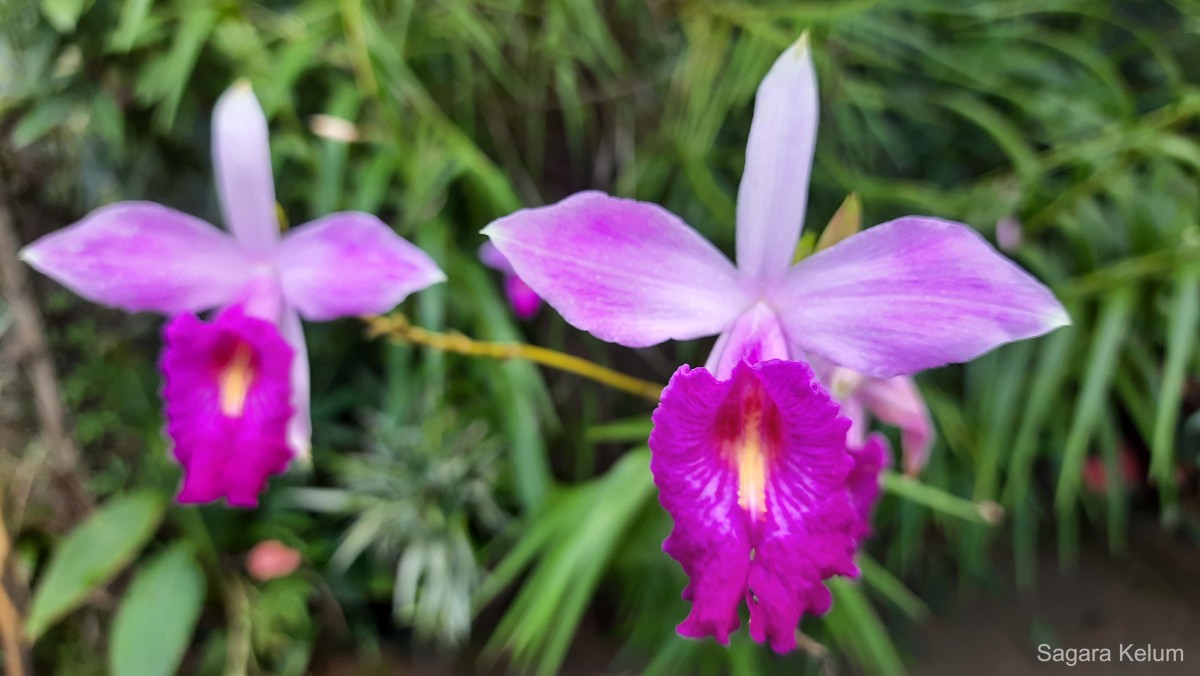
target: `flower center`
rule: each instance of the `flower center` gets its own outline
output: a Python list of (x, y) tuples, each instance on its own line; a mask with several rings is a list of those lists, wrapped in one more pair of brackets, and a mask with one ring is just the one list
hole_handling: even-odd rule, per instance
[(244, 409), (248, 391), (256, 376), (251, 348), (244, 342), (239, 342), (233, 351), (229, 359), (221, 370), (218, 378), (220, 406), (222, 413), (228, 417), (240, 417)]
[(767, 431), (768, 404), (760, 387), (755, 383), (744, 383), (728, 403), (725, 433), (724, 454), (737, 473), (738, 481), (738, 505), (749, 513), (751, 519), (757, 521), (766, 515), (765, 494), (768, 470), (768, 462), (772, 445), (772, 435)]
[(840, 400), (845, 400), (854, 394), (865, 381), (865, 376), (844, 367), (834, 367), (829, 376), (829, 388), (834, 397)]

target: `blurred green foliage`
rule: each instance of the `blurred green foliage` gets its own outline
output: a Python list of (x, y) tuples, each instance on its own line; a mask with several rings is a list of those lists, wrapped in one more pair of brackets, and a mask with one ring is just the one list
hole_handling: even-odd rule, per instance
[[(1197, 516), (1181, 498), (1194, 493), (1200, 440), (1200, 181), (1200, 3), (1190, 0), (761, 1), (379, 0), (123, 0), (17, 0), (0, 7), (0, 180), (28, 238), (118, 199), (153, 199), (218, 222), (206, 143), (212, 102), (235, 79), (248, 77), (270, 117), (279, 200), (292, 224), (343, 207), (375, 212), (435, 257), (451, 278), (403, 307), (421, 325), (496, 340), (526, 339), (664, 381), (678, 363), (701, 361), (708, 345), (669, 345), (630, 353), (578, 334), (549, 311), (524, 327), (512, 320), (493, 277), (474, 260), (482, 225), (515, 209), (593, 187), (662, 203), (731, 251), (735, 199), (756, 86), (775, 56), (804, 30), (812, 31), (821, 86), (822, 118), (808, 223), (817, 230), (851, 191), (861, 196), (866, 224), (913, 212), (961, 220), (992, 236), (998, 220), (1016, 218), (1023, 241), (1009, 254), (1056, 289), (1073, 315), (1073, 327), (920, 377), (941, 436), (921, 488), (892, 482), (863, 565), (866, 584), (837, 582), (835, 611), (802, 629), (866, 671), (898, 674), (905, 658), (893, 637), (928, 610), (904, 583), (936, 599), (995, 579), (997, 556), (1010, 553), (1021, 585), (1032, 586), (1038, 552), (1052, 535), (1064, 565), (1074, 564), (1083, 538), (1101, 535), (1120, 554), (1135, 498), (1151, 494), (1164, 527), (1198, 537)], [(729, 649), (681, 640), (671, 630), (684, 615), (681, 572), (657, 549), (670, 524), (653, 499), (642, 446), (649, 425), (644, 403), (520, 363), (498, 363), (362, 341), (359, 326), (311, 326), (316, 440), (311, 468), (292, 471), (253, 514), (172, 507), (158, 538), (193, 546), (209, 581), (208, 607), (184, 669), (303, 673), (316, 645), (366, 653), (434, 638), (464, 640), (466, 599), (475, 600), (472, 641), (487, 657), (546, 674), (559, 669), (583, 621), (615, 646), (616, 661), (661, 673), (764, 673), (823, 665), (821, 652), (779, 659), (740, 636)], [(154, 401), (154, 321), (115, 316), (54, 291), (45, 305), (76, 426), (101, 497), (138, 487), (169, 493), (177, 475), (163, 453)], [(241, 554), (267, 536), (298, 546), (308, 562), (300, 576), (258, 585), (241, 573)], [(45, 635), (34, 654), (48, 672), (86, 671), (87, 634), (64, 626)], [(971, 507), (953, 496), (998, 502), (1010, 517), (999, 530), (962, 514)], [(1125, 453), (1140, 458), (1144, 471), (1135, 486), (1112, 480)], [(328, 120), (329, 115), (353, 123), (354, 143), (317, 136)], [(1102, 495), (1083, 487), (1088, 462), (1100, 462), (1110, 478)], [(50, 546), (31, 507), (23, 537), (44, 553)]]

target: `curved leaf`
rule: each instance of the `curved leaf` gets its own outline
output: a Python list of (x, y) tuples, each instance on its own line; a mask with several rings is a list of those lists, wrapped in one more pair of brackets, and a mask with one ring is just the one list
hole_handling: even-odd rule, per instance
[(193, 552), (185, 544), (176, 544), (157, 556), (140, 570), (125, 596), (114, 620), (109, 653), (110, 671), (116, 676), (169, 676), (175, 673), (189, 644), (204, 602), (206, 587), (205, 578)]
[(165, 502), (158, 493), (140, 492), (112, 500), (69, 534), (55, 551), (33, 594), (26, 629), (31, 640), (35, 640), (51, 626), (79, 605), (95, 589), (115, 576), (140, 550), (157, 528), (164, 514)]

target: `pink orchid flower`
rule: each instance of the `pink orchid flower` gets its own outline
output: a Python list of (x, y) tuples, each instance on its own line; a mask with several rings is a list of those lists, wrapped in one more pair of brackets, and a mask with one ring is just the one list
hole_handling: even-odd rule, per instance
[(823, 581), (833, 575), (856, 575), (853, 554), (864, 533), (862, 521), (878, 493), (877, 475), (884, 462), (877, 442), (855, 456), (845, 445), (848, 422), (801, 358), (810, 354), (871, 377), (886, 378), (973, 358), (1005, 342), (1037, 336), (1069, 322), (1066, 312), (1047, 288), (1002, 256), (968, 226), (932, 218), (906, 217), (868, 229), (791, 265), (802, 226), (815, 141), (818, 103), (815, 73), (804, 37), (777, 60), (758, 90), (737, 206), (737, 267), (684, 221), (657, 205), (585, 191), (546, 207), (523, 210), (494, 222), (484, 230), (524, 281), (572, 324), (605, 340), (633, 347), (721, 334), (704, 368), (680, 367), (666, 388), (653, 417), (651, 468), (664, 506), (676, 524), (663, 549), (680, 563), (691, 580), (684, 592), (693, 609), (677, 631), (691, 637), (713, 636), (723, 644), (739, 624), (738, 605), (749, 605), (751, 637), (782, 653), (795, 648), (795, 628), (803, 613), (823, 613), (831, 603)]
[(484, 243), (480, 248), (478, 255), (482, 263), (503, 274), (505, 294), (514, 313), (520, 320), (527, 320), (533, 318), (541, 308), (543, 301), (516, 273), (508, 259), (490, 241)]
[[(178, 500), (189, 504), (226, 498), (230, 506), (253, 507), (269, 476), (283, 472), (292, 458), (308, 455), (311, 436), (308, 359), (300, 318), (316, 321), (388, 311), (409, 294), (446, 278), (433, 261), (374, 216), (357, 212), (336, 213), (290, 230), (281, 240), (265, 116), (248, 85), (235, 85), (218, 100), (213, 117), (213, 149), (218, 191), (230, 235), (201, 220), (151, 202), (123, 202), (98, 209), (74, 225), (41, 238), (21, 252), (27, 263), (87, 299), (131, 312), (154, 311), (173, 317), (164, 328), (166, 346), (159, 366), (164, 374), (167, 427), (184, 474)], [(213, 323), (202, 322), (191, 313), (219, 308)]]

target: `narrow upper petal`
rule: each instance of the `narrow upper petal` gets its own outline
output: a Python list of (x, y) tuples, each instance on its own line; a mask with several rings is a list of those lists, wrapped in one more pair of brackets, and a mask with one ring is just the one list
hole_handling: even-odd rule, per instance
[(653, 345), (669, 339), (684, 340), (715, 334), (727, 328), (751, 302), (739, 284), (734, 267), (720, 251), (676, 216), (654, 204), (612, 197), (599, 192), (582, 192), (551, 206), (522, 210), (492, 223), (484, 230), (523, 281), (574, 325), (605, 340), (633, 347)]
[(219, 98), (214, 110), (212, 142), (215, 174), (226, 225), (245, 248), (253, 253), (264, 254), (274, 247), (280, 237), (268, 136), (268, 125), (263, 111), (248, 83), (237, 83)]
[(745, 167), (738, 194), (737, 213), (737, 266), (747, 278), (765, 281), (784, 275), (791, 261), (804, 221), (818, 122), (818, 93), (815, 72), (805, 34), (779, 57), (759, 87), (747, 146)]
[(713, 636), (723, 643), (738, 624), (737, 608), (743, 598), (749, 606), (751, 637), (783, 653), (795, 647), (795, 630), (803, 612), (820, 613), (829, 608), (830, 595), (821, 582), (834, 574), (856, 574), (852, 560), (859, 524), (845, 483), (853, 462), (844, 445), (848, 421), (838, 416), (837, 408), (804, 363), (775, 360), (752, 366), (741, 361), (728, 380), (717, 380), (705, 369), (680, 368), (672, 378), (653, 417), (651, 469), (660, 492), (660, 502), (675, 521), (663, 550), (682, 564), (691, 581), (684, 596), (692, 602), (691, 614), (678, 628), (683, 636)]
[(870, 412), (883, 423), (900, 427), (904, 471), (909, 474), (919, 473), (927, 463), (930, 449), (935, 439), (935, 435), (929, 411), (912, 377), (900, 376), (886, 379), (865, 379), (854, 395)]
[(295, 355), (291, 363), (291, 403), (292, 411), (287, 430), (287, 445), (295, 458), (308, 458), (311, 452), (310, 375), (310, 367), (305, 338), (300, 317), (294, 309), (284, 308), (281, 326), (282, 334)]
[(233, 239), (205, 221), (150, 202), (122, 202), (97, 209), (78, 223), (41, 238), (23, 250), (20, 256), (32, 266), (86, 299), (132, 312), (152, 311), (170, 314), (201, 311), (234, 302), (251, 275), (251, 264)]
[(795, 266), (769, 297), (791, 342), (838, 365), (872, 377), (904, 375), (945, 364), (970, 360), (1004, 343), (1037, 336), (1069, 323), (1066, 311), (1048, 288), (998, 253), (968, 226), (927, 217), (905, 217), (864, 231), (810, 257)]
[(289, 402), (291, 350), (273, 323), (246, 316), (238, 305), (222, 312), (213, 323), (206, 323), (189, 314), (179, 315), (164, 328), (166, 344), (160, 366), (163, 374), (168, 431), (174, 443), (174, 455), (185, 470), (178, 501), (186, 503), (203, 503), (225, 498), (231, 506), (254, 507), (270, 476), (284, 471), (291, 457), (286, 442), (286, 430), (291, 411)]
[(413, 292), (445, 279), (445, 275), (428, 255), (396, 234), (378, 218), (361, 212), (343, 212), (330, 215), (291, 230), (278, 250), (275, 260), (280, 272), (287, 302), (309, 321), (324, 321), (340, 317), (387, 312)]

